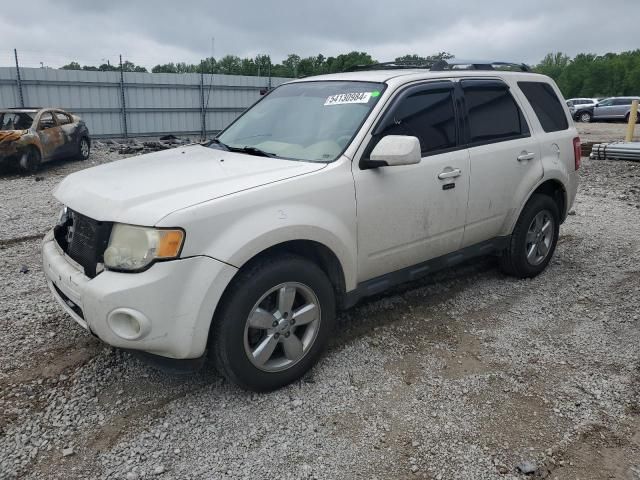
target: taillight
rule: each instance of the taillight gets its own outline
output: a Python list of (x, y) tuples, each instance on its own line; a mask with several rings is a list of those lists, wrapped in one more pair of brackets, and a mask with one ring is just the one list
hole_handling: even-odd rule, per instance
[(579, 169), (581, 165), (581, 158), (582, 154), (581, 149), (581, 142), (579, 137), (575, 137), (573, 140), (574, 151), (575, 165), (575, 170)]

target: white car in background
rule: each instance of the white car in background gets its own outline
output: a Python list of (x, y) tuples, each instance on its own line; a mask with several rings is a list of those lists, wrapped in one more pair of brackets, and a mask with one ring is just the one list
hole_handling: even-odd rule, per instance
[(592, 120), (593, 116), (593, 110), (595, 106), (599, 100), (596, 98), (573, 98), (566, 101), (567, 105), (572, 116), (575, 120), (583, 122), (588, 123)]
[(110, 345), (151, 355), (173, 363), (199, 364), (209, 354), (223, 376), (243, 387), (259, 391), (273, 390), (299, 378), (317, 361), (331, 336), (340, 334), (335, 325), (336, 312), (401, 282), (414, 280), (479, 255), (497, 255), (504, 272), (519, 277), (534, 277), (546, 268), (555, 250), (560, 226), (572, 206), (577, 188), (581, 146), (568, 109), (555, 83), (549, 77), (524, 71), (503, 71), (500, 64), (474, 63), (470, 69), (457, 69), (457, 64), (440, 62), (430, 69), (383, 64), (378, 69), (299, 79), (275, 88), (224, 130), (209, 146), (195, 145), (134, 157), (77, 172), (62, 180), (54, 195), (64, 206), (57, 226), (45, 236), (42, 247), (44, 270), (53, 295), (76, 322)]

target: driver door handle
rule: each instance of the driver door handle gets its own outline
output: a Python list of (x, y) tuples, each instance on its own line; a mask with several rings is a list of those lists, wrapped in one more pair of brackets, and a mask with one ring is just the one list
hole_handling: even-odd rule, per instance
[(523, 152), (517, 157), (517, 159), (519, 162), (532, 160), (533, 159), (535, 158), (535, 153), (531, 152), (525, 152), (527, 151)]
[(443, 179), (454, 178), (460, 176), (462, 173), (460, 169), (454, 169), (450, 170), (444, 171), (439, 174), (438, 175), (438, 179), (445, 180)]

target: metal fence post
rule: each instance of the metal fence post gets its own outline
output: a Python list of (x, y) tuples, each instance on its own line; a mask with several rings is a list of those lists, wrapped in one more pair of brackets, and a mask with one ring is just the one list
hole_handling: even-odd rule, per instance
[(17, 74), (16, 80), (18, 91), (20, 103), (20, 105), (23, 109), (25, 105), (24, 101), (22, 85), (18, 59), (17, 49), (14, 49), (14, 53), (16, 69), (16, 76)]
[(122, 57), (120, 54), (120, 81), (121, 103), (121, 108), (122, 130), (123, 136), (126, 140), (128, 137), (128, 133), (126, 111), (125, 89), (124, 82), (124, 73), (123, 68)]
[(206, 140), (206, 110), (205, 106), (204, 83), (204, 70), (202, 62), (201, 64), (200, 87), (200, 98), (201, 120), (201, 139), (202, 141)]

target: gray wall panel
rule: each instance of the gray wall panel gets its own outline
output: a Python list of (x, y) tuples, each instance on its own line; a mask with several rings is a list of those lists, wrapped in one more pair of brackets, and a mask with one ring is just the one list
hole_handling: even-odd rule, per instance
[[(94, 137), (122, 137), (122, 130), (120, 73), (28, 68), (20, 68), (25, 106), (60, 107), (81, 115)], [(128, 136), (149, 135), (160, 133), (189, 133), (201, 131), (201, 97), (200, 86), (201, 78), (199, 74), (159, 74), (124, 72)], [(221, 130), (237, 117), (241, 112), (260, 98), (259, 90), (268, 84), (268, 78), (262, 77), (216, 75), (204, 76), (204, 98), (207, 106), (206, 125), (209, 132)], [(20, 107), (15, 67), (0, 67), (0, 108)], [(288, 80), (275, 77), (271, 82), (274, 87)]]

